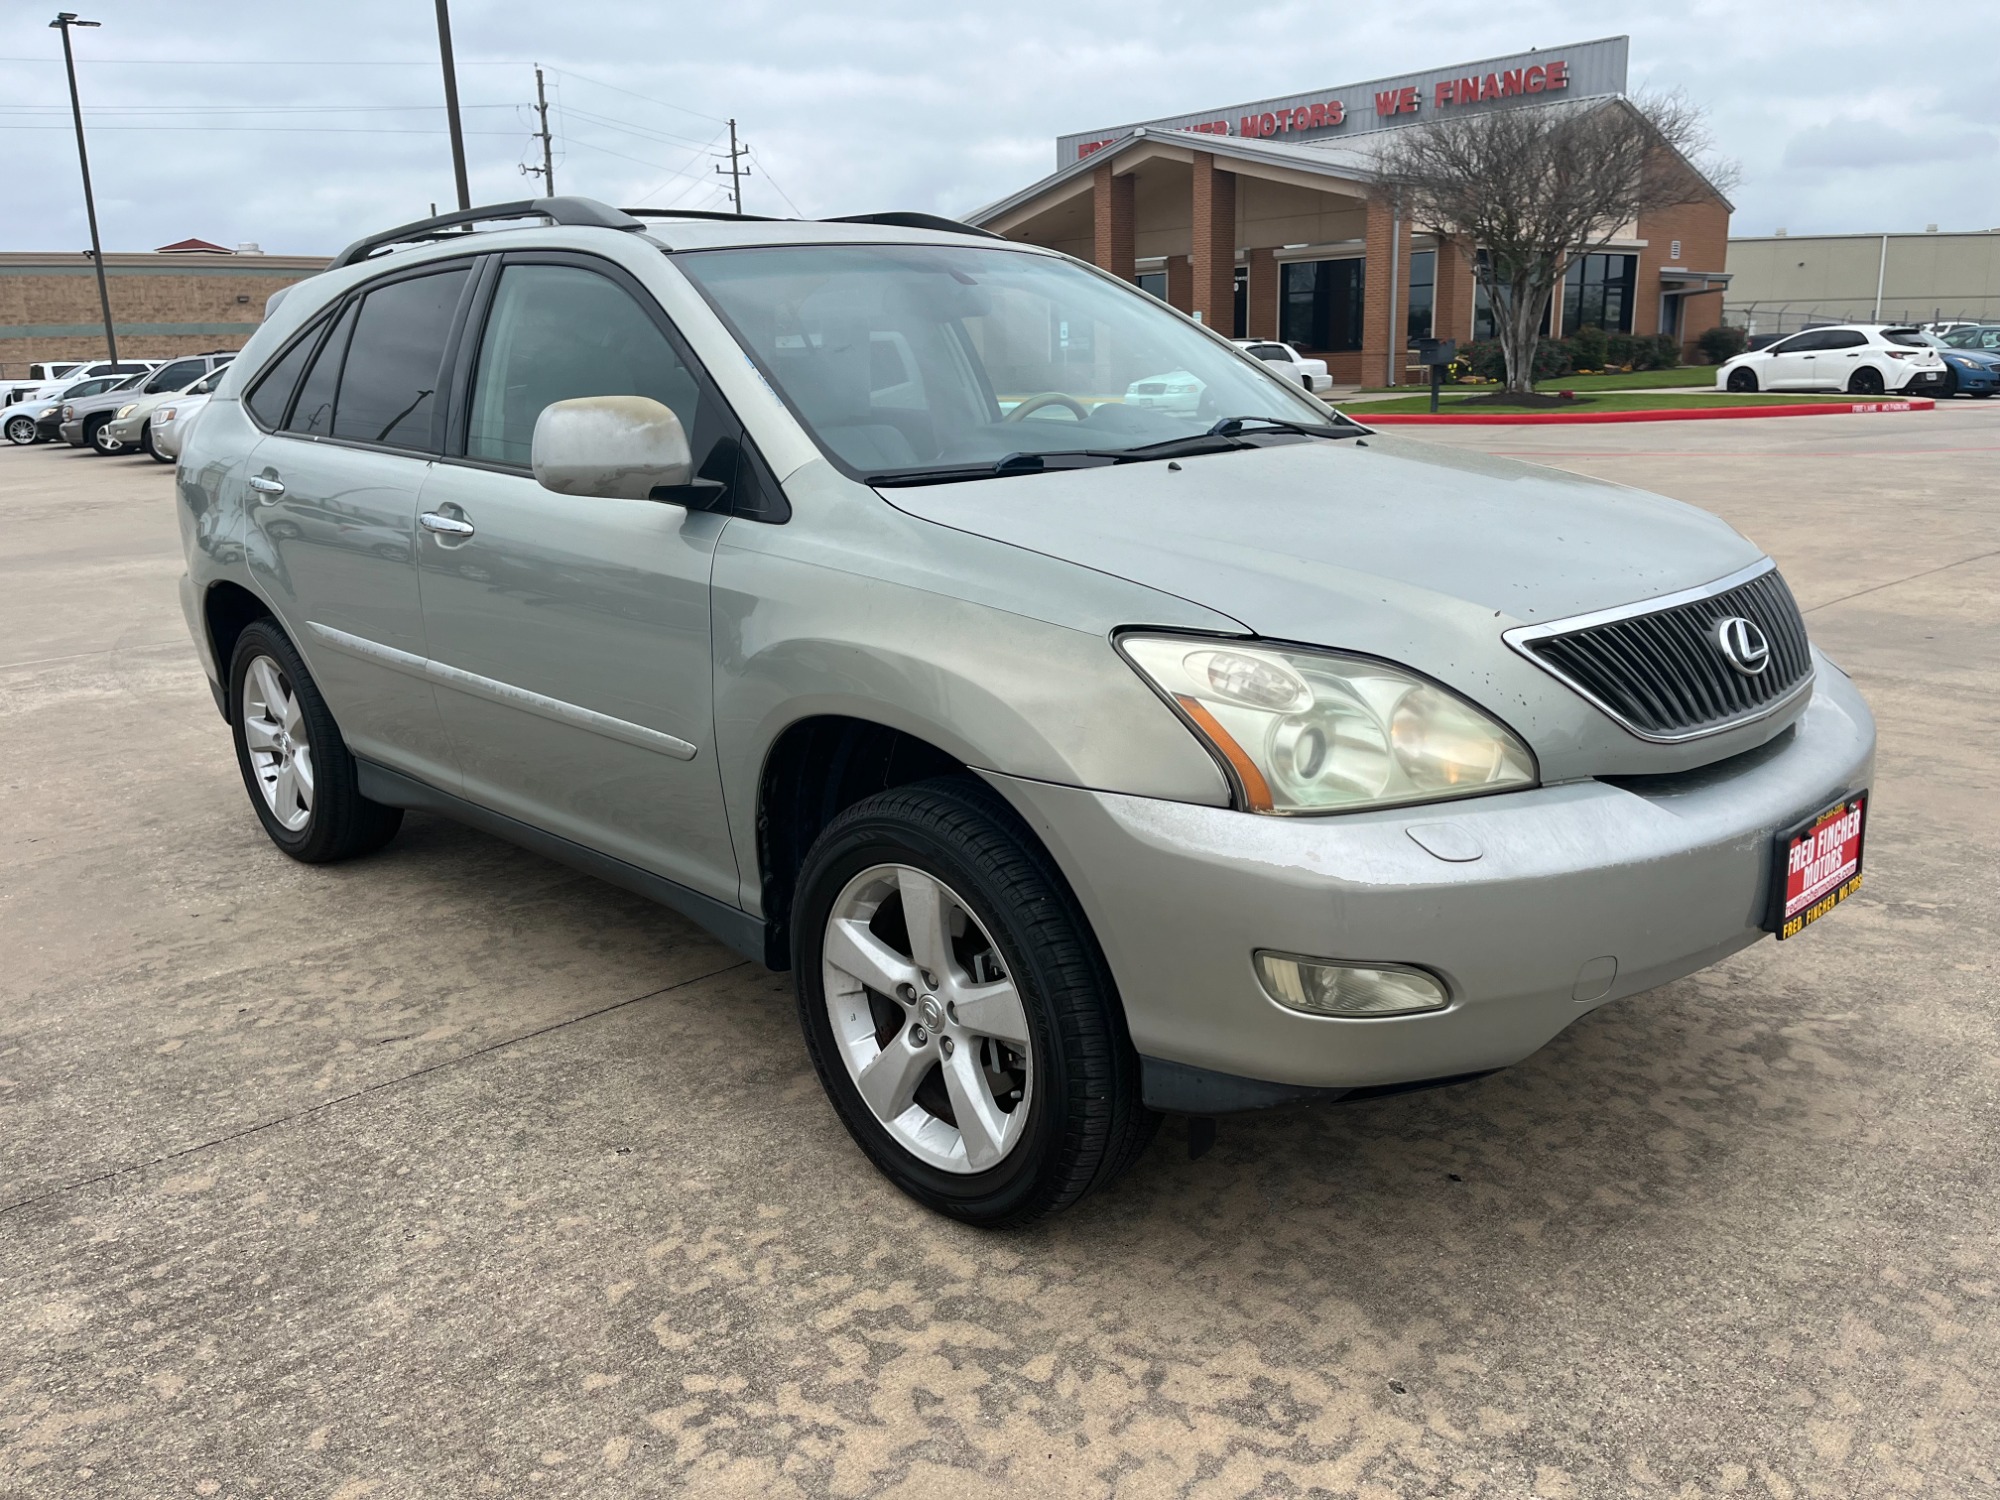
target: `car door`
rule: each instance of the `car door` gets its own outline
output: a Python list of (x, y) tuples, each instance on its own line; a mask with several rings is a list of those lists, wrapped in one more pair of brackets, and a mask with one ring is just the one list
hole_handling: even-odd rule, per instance
[(442, 434), (445, 403), (439, 396), (444, 357), (470, 291), (471, 263), (422, 266), (361, 288), (285, 352), (250, 390), (248, 408), (270, 431), (249, 456), (250, 565), (304, 656), (354, 753), (454, 790), (458, 772), (430, 684), (416, 567), (415, 534), (418, 494)]
[(542, 489), (529, 469), (536, 418), (552, 402), (585, 396), (643, 394), (672, 407), (688, 434), (698, 473), (734, 465), (737, 441), (732, 420), (653, 299), (627, 273), (596, 257), (552, 251), (495, 257), (484, 272), (479, 315), (466, 341), (448, 454), (425, 483), (418, 543), (424, 620), (443, 715), (470, 800), (734, 905), (738, 894), (736, 861), (723, 812), (713, 730), (709, 587), (715, 546), (727, 517), (658, 502), (567, 496)]
[(1820, 334), (1822, 347), (1814, 353), (1813, 386), (1817, 389), (1844, 390), (1856, 367), (1867, 360), (1870, 351), (1869, 338), (1858, 330), (1826, 330)]
[(1818, 331), (1806, 331), (1770, 346), (1764, 372), (1760, 372), (1760, 384), (1769, 389), (1793, 389), (1810, 388), (1814, 382), (1816, 355), (1822, 336)]

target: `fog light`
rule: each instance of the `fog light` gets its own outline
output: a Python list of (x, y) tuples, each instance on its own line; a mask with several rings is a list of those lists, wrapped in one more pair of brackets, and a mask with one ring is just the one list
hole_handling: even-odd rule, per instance
[(1270, 997), (1285, 1007), (1310, 1014), (1349, 1017), (1383, 1017), (1439, 1010), (1449, 1003), (1443, 983), (1424, 971), (1411, 968), (1376, 965), (1352, 965), (1259, 950), (1254, 957), (1260, 980)]

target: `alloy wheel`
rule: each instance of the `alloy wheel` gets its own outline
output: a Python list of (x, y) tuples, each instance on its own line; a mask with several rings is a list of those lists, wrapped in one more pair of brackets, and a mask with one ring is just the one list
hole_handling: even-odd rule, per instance
[(110, 455), (121, 451), (123, 444), (111, 433), (109, 420), (98, 423), (89, 433), (89, 442), (99, 453)]
[(274, 818), (290, 833), (304, 829), (311, 819), (314, 793), (314, 770), (311, 747), (300, 702), (281, 665), (270, 656), (260, 655), (251, 661), (243, 678), (241, 716), (244, 738), (257, 784)]
[(989, 933), (959, 895), (936, 877), (907, 865), (885, 864), (864, 869), (844, 886), (828, 915), (822, 952), (825, 1001), (838, 1050), (860, 1097), (882, 1127), (911, 1155), (939, 1170), (967, 1174), (993, 1169), (1019, 1145), (1026, 1132), (1034, 1080), (1033, 1045), (1025, 1007)]
[(5, 425), (5, 436), (12, 444), (24, 446), (33, 444), (36, 440), (36, 427), (33, 418), (23, 415), (18, 415), (8, 419)]

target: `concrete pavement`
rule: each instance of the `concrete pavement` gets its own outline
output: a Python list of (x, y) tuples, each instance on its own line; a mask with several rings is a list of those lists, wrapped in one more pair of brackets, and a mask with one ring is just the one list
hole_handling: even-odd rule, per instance
[(746, 966), (673, 915), (473, 832), (417, 816), (383, 855), (324, 871), (292, 865), (261, 836), (177, 614), (178, 548), (166, 468), (42, 447), (0, 453), (0, 1495), (699, 1496), (1974, 1496), (2000, 1490), (2000, 1144), (2000, 942), (2000, 402), (1928, 414), (1715, 424), (1439, 430), (1437, 441), (1514, 453), (1670, 493), (1719, 511), (1780, 558), (1816, 637), (1867, 691), (1883, 727), (1867, 889), (1806, 936), (1587, 1016), (1527, 1064), (1459, 1090), (1225, 1122), (1215, 1151), (1190, 1164), (1175, 1125), (1117, 1188), (1033, 1234), (985, 1236), (928, 1216), (879, 1180), (840, 1131), (805, 1061), (785, 980)]

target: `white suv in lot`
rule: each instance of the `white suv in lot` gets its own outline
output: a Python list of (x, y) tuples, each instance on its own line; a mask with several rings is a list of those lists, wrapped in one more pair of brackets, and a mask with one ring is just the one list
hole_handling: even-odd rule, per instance
[(1764, 348), (1739, 355), (1718, 367), (1716, 389), (1737, 392), (1788, 390), (1845, 392), (1857, 395), (1878, 395), (1893, 391), (1907, 395), (1943, 393), (1947, 382), (1947, 366), (1917, 328), (1856, 324), (1809, 329), (1780, 340)]

